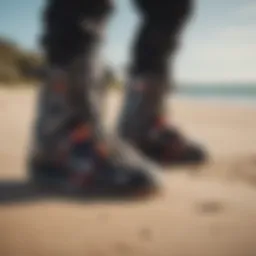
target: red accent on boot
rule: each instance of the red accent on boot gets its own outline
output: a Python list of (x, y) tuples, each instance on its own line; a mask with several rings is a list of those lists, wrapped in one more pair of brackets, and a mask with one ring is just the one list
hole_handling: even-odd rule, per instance
[(83, 124), (79, 126), (71, 133), (71, 139), (73, 143), (77, 144), (82, 143), (88, 140), (92, 135), (92, 131), (90, 126), (85, 124)]

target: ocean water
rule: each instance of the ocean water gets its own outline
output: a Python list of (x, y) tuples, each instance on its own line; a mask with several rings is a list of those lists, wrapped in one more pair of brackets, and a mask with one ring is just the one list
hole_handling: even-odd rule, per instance
[(237, 103), (241, 104), (256, 105), (256, 83), (254, 84), (237, 84), (233, 85), (229, 84), (214, 84), (208, 85), (210, 84), (200, 85), (192, 85), (180, 86), (175, 89), (174, 92), (175, 97), (182, 98), (186, 98), (199, 100), (216, 101), (224, 102), (229, 103)]

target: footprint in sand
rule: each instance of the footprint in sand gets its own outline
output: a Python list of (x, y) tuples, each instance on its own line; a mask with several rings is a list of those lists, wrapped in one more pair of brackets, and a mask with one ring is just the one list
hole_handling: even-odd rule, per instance
[(196, 209), (199, 213), (204, 214), (215, 214), (220, 213), (224, 211), (224, 206), (221, 202), (215, 201), (210, 201), (206, 202), (203, 202), (196, 204)]
[(139, 236), (143, 241), (147, 241), (148, 242), (152, 240), (152, 230), (151, 232), (150, 228), (149, 228), (145, 227), (147, 228), (142, 228), (139, 232)]
[(115, 249), (118, 253), (118, 255), (127, 255), (132, 254), (132, 249), (127, 243), (121, 242), (117, 242), (115, 245)]

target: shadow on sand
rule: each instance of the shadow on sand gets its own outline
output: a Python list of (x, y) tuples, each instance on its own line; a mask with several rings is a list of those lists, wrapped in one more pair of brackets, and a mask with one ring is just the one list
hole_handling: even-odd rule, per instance
[(41, 190), (32, 184), (28, 182), (5, 181), (4, 181), (0, 182), (0, 205), (8, 204), (11, 203), (26, 202), (38, 200), (46, 196)]
[[(36, 203), (42, 200), (46, 200), (57, 199), (63, 201), (73, 201), (81, 203), (93, 203), (101, 201), (108, 202), (113, 202), (126, 203), (132, 201), (134, 201), (134, 197), (130, 195), (116, 195), (116, 193), (104, 193), (106, 192), (88, 193), (80, 192), (69, 190), (57, 190), (51, 189), (44, 187), (44, 188), (36, 186), (35, 184), (30, 182), (6, 181), (0, 181), (0, 206), (3, 206), (18, 203)], [(138, 200), (145, 199), (145, 196), (139, 196), (135, 199)]]

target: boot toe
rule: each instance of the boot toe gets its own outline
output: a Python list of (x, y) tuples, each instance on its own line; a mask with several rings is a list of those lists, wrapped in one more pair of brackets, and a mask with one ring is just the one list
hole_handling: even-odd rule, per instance
[(207, 151), (201, 146), (194, 143), (191, 143), (188, 147), (185, 154), (184, 159), (186, 162), (193, 163), (202, 163), (207, 161), (208, 157)]
[(152, 173), (148, 172), (147, 170), (139, 169), (133, 169), (130, 173), (130, 169), (129, 171), (128, 177), (126, 180), (125, 184), (123, 184), (123, 188), (128, 195), (147, 196), (156, 194), (161, 191), (161, 183), (158, 177)]

